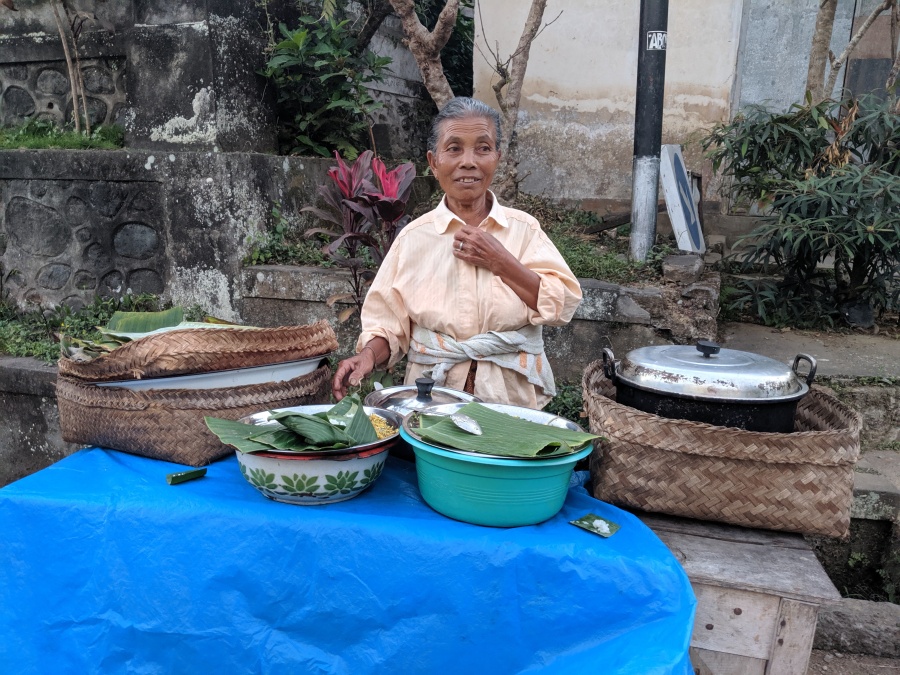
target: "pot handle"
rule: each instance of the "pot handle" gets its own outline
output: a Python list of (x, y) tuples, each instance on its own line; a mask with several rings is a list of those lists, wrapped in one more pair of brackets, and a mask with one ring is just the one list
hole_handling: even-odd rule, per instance
[(815, 358), (806, 354), (800, 353), (795, 358), (792, 366), (792, 370), (797, 377), (801, 377), (797, 371), (800, 361), (805, 359), (809, 364), (809, 371), (806, 377), (806, 383), (811, 386), (816, 373), (817, 363)]
[(608, 348), (603, 348), (602, 355), (603, 371), (605, 376), (610, 380), (615, 380), (615, 358), (612, 350)]

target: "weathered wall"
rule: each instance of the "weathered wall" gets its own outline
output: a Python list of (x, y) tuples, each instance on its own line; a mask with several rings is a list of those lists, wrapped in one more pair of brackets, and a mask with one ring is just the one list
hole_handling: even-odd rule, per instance
[(64, 442), (61, 436), (55, 391), (56, 367), (33, 359), (0, 356), (0, 487), (35, 472), (74, 452), (80, 446)]
[[(627, 201), (630, 195), (639, 10), (639, 3), (620, 3), (609, 0), (580, 0), (576, 2), (550, 1), (544, 14), (547, 20), (563, 14), (539, 36), (531, 50), (520, 113), (521, 172), (530, 174), (523, 184), (525, 191), (550, 195), (577, 202), (589, 200), (588, 205), (604, 207), (597, 200)], [(728, 116), (740, 28), (741, 6), (740, 0), (694, 0), (670, 4), (663, 142), (684, 142), (694, 131)], [(476, 40), (479, 44), (499, 42), (501, 54), (513, 53), (530, 4), (505, 1), (483, 3), (476, 17)], [(490, 103), (495, 101), (491, 88), (492, 73), (482, 59), (475, 59), (475, 95)], [(685, 158), (691, 166), (692, 154)]]
[[(120, 124), (125, 128), (126, 146), (146, 149), (269, 152), (276, 150), (272, 88), (258, 72), (265, 66), (266, 26), (284, 20), (290, 27), (297, 8), (288, 0), (269, 0), (265, 3), (236, 0), (192, 0), (176, 3), (159, 0), (130, 0), (124, 3), (87, 0), (81, 5), (106, 20), (116, 31), (111, 33), (95, 24), (85, 28), (79, 44), (92, 123)], [(17, 0), (18, 12), (0, 11), (0, 124), (15, 124), (32, 115), (61, 121), (71, 117), (71, 98), (63, 52), (49, 5), (35, 0)], [(371, 48), (394, 59), (385, 81), (374, 86), (374, 94), (386, 107), (376, 113), (376, 138), (383, 156), (418, 157), (424, 153), (424, 140), (417, 121), (433, 110), (410, 52), (400, 45), (401, 33), (397, 19), (386, 20)]]
[(4, 276), (4, 287), (18, 303), (82, 305), (97, 295), (117, 295), (126, 291), (151, 292), (185, 305), (199, 304), (223, 318), (237, 319), (240, 290), (234, 283), (252, 239), (270, 222), (272, 206), (280, 202), (287, 217), (297, 217), (300, 208), (315, 201), (316, 188), (324, 179), (330, 160), (241, 153), (123, 151), (0, 151), (0, 263)]
[[(526, 192), (556, 196), (598, 210), (630, 210), (630, 203), (639, 11), (639, 3), (620, 3), (609, 0), (550, 0), (545, 11), (545, 22), (562, 13), (533, 43), (523, 89), (519, 125), (523, 174), (529, 174), (522, 184)], [(727, 120), (742, 106), (759, 102), (781, 110), (803, 99), (811, 43), (819, 1), (737, 0), (688, 0), (669, 4), (668, 43), (662, 143), (683, 144), (688, 168), (703, 175), (706, 200), (718, 201), (718, 186), (698, 141), (714, 123)], [(481, 3), (476, 15), (476, 42), (483, 49), (498, 43), (502, 56), (515, 50), (530, 4), (510, 0)], [(886, 14), (860, 44), (850, 67), (857, 81), (869, 82), (878, 68), (883, 68), (887, 43), (881, 35), (890, 25)], [(831, 49), (838, 55), (848, 43), (855, 8), (859, 24), (876, 3), (872, 1), (839, 0)], [(491, 84), (497, 77), (483, 59), (475, 58), (475, 96), (495, 105)], [(843, 86), (844, 73), (837, 79), (836, 92)]]

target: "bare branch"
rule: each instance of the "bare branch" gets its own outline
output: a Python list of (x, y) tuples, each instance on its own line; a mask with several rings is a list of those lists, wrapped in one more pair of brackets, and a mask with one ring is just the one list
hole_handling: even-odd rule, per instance
[(851, 40), (845, 49), (837, 59), (832, 62), (832, 67), (825, 86), (825, 92), (826, 96), (830, 96), (836, 82), (838, 73), (846, 61), (850, 54), (873, 23), (877, 17), (892, 5), (893, 0), (884, 0), (869, 16)]
[(64, 28), (64, 24), (59, 13), (56, 0), (51, 0), (50, 4), (52, 8), (62, 44), (68, 71), (73, 110), (75, 121), (76, 132), (81, 133), (80, 115), (78, 111), (79, 101), (77, 93), (77, 84), (68, 41), (68, 37)]
[(447, 2), (439, 15), (432, 33), (433, 47), (439, 53), (447, 43), (451, 36), (456, 24), (459, 6), (458, 0), (452, 0)]
[(440, 58), (440, 52), (452, 33), (459, 7), (459, 0), (448, 0), (440, 14), (434, 31), (430, 32), (423, 26), (416, 13), (413, 0), (390, 0), (391, 5), (400, 18), (409, 49), (416, 61), (427, 90), (438, 108), (442, 108), (454, 95), (444, 73)]

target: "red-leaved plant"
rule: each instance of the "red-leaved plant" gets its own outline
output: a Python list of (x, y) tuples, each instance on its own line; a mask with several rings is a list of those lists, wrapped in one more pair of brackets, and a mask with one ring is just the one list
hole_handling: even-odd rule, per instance
[(325, 208), (307, 207), (302, 209), (337, 227), (308, 229), (306, 237), (322, 235), (329, 239), (329, 243), (322, 247), (322, 253), (337, 266), (348, 269), (351, 275), (351, 293), (336, 294), (326, 299), (329, 306), (339, 301), (351, 300), (355, 304), (339, 313), (339, 321), (344, 322), (355, 312), (361, 310), (367, 289), (399, 231), (410, 219), (405, 213), (416, 169), (412, 163), (405, 163), (388, 172), (383, 162), (367, 150), (358, 156), (354, 163), (349, 165), (335, 152), (337, 166), (328, 170), (329, 181), (319, 187), (318, 191), (325, 201)]

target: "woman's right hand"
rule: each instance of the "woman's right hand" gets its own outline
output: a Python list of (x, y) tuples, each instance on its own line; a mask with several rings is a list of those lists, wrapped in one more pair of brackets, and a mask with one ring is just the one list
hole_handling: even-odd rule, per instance
[(340, 362), (339, 363), (332, 382), (332, 392), (336, 400), (340, 401), (348, 392), (348, 386), (357, 387), (375, 368), (375, 357), (371, 349), (363, 349), (363, 351)]

